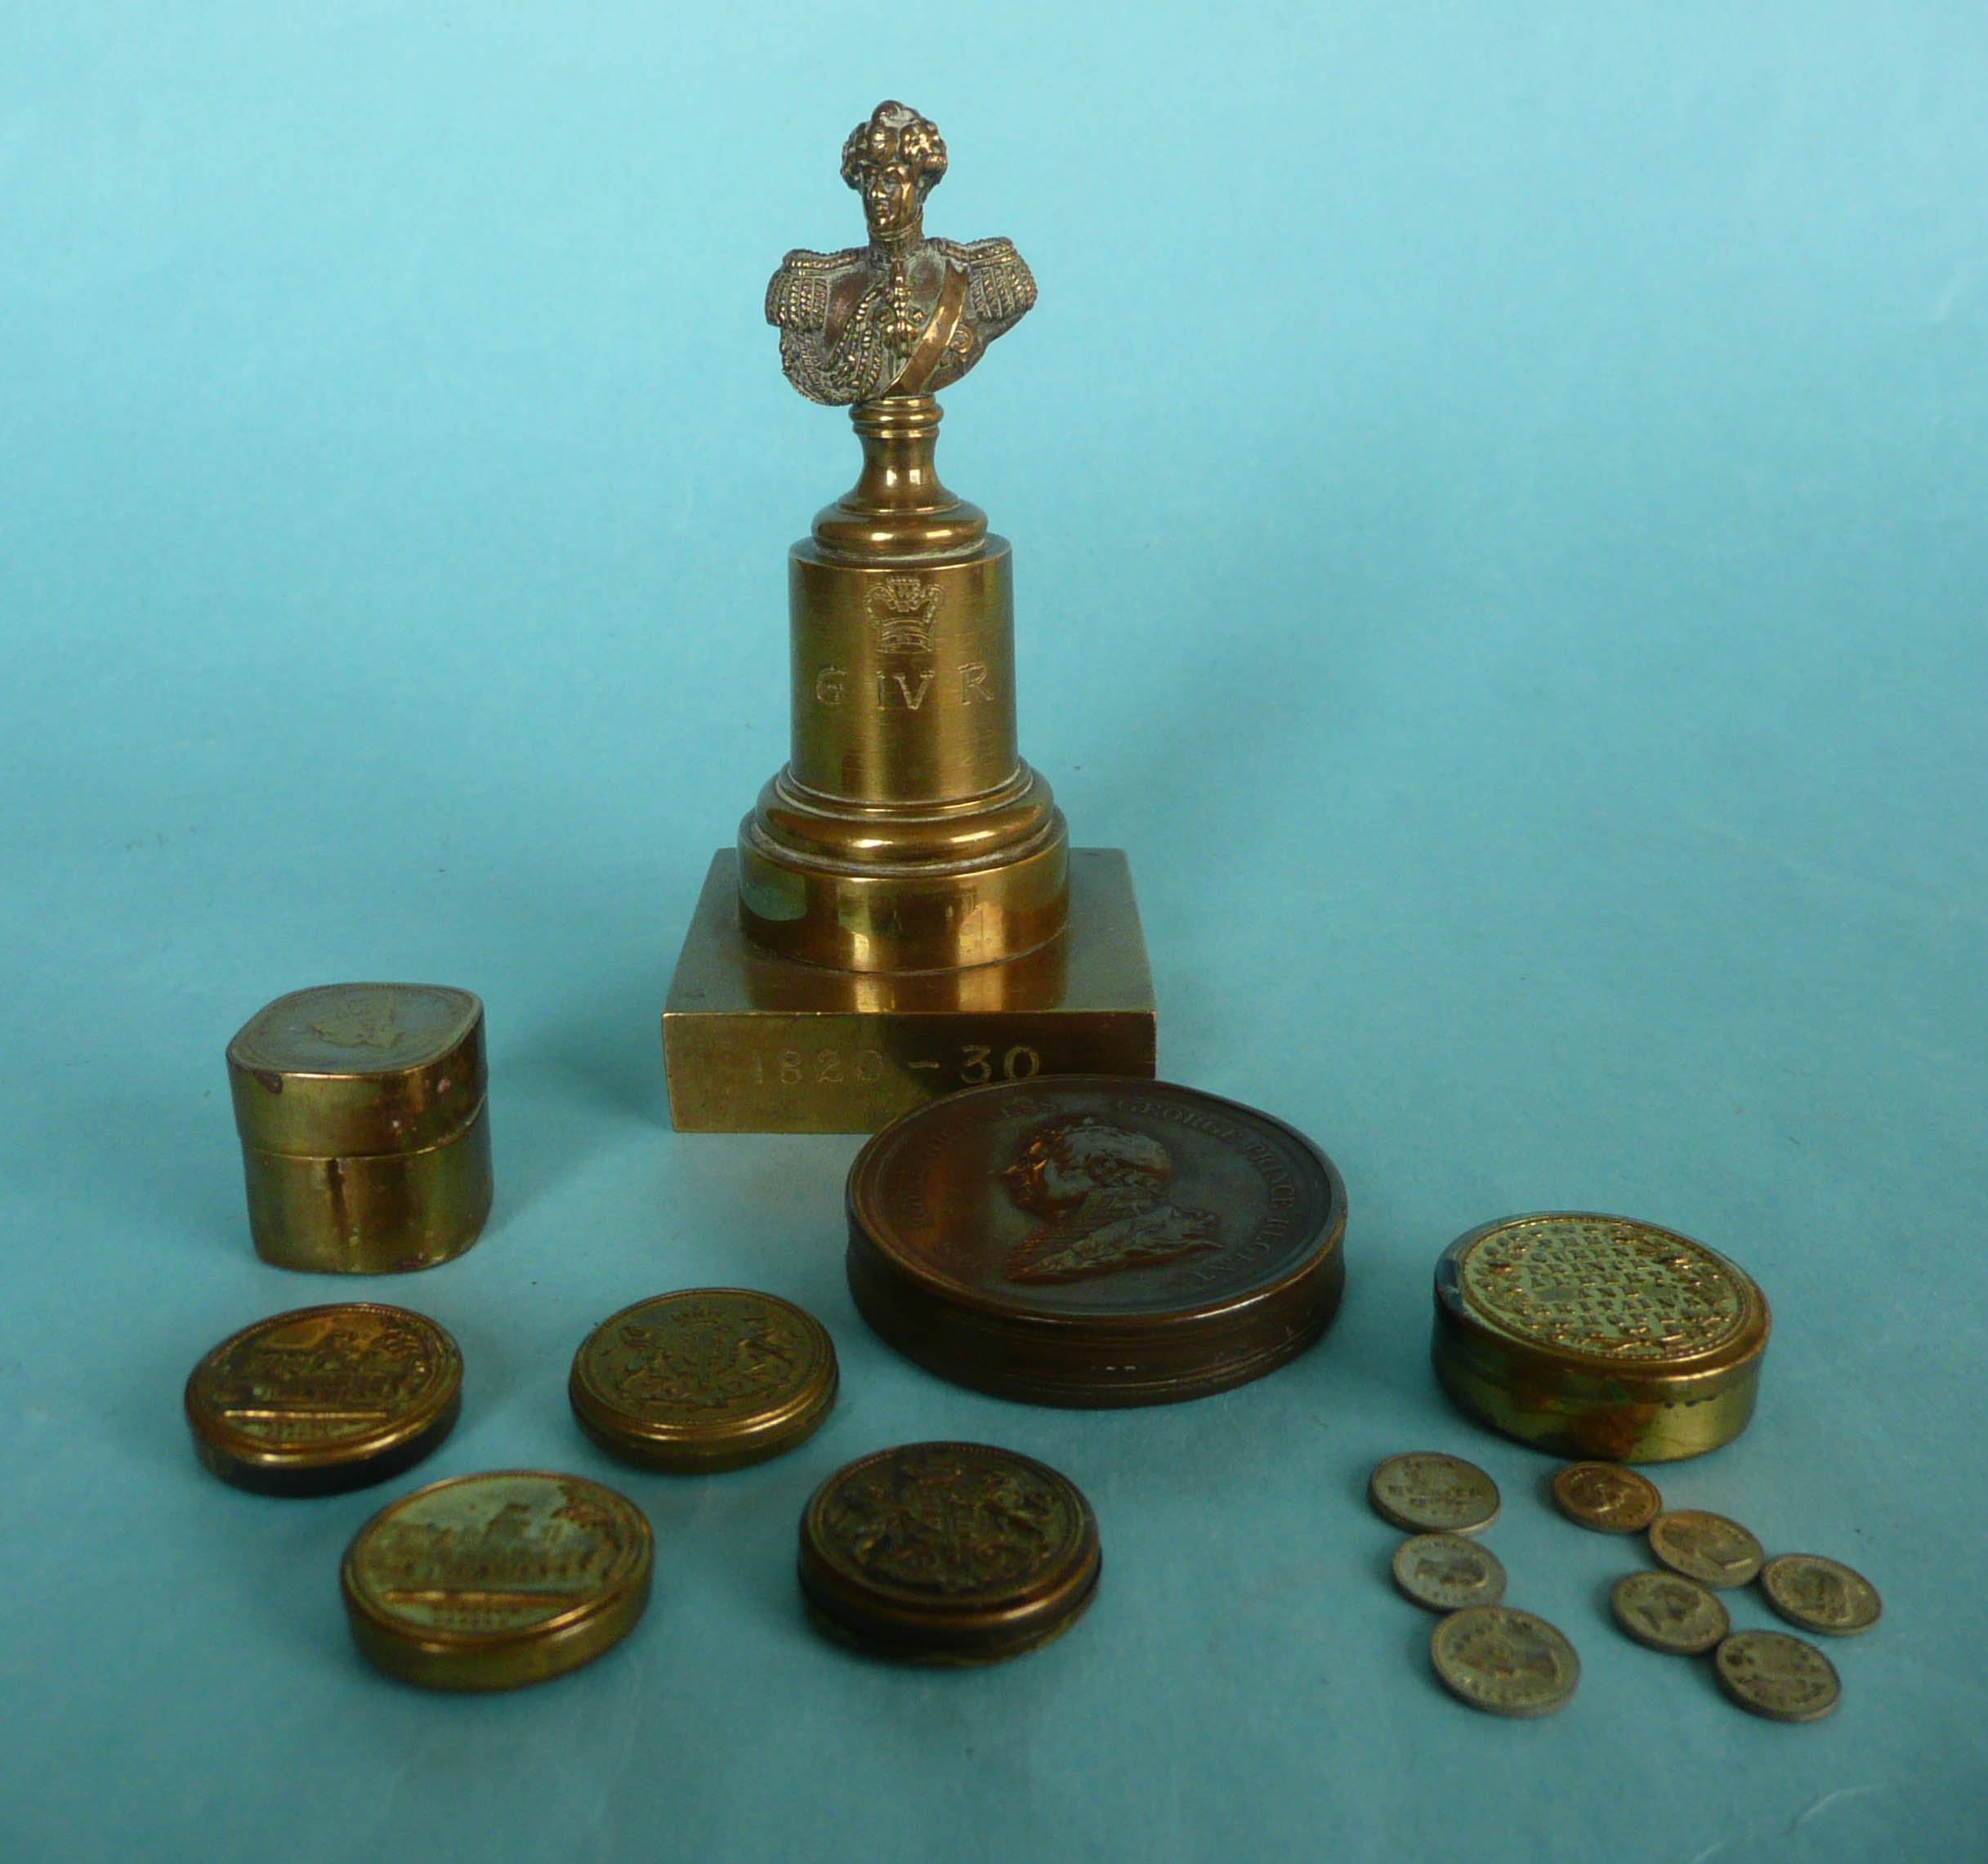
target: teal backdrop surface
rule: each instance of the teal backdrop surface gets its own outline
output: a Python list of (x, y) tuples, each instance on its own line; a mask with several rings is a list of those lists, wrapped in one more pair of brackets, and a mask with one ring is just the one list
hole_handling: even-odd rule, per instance
[[(988, 1859), (1969, 1860), (1988, 1853), (1988, 1588), (1983, 1582), (1988, 919), (1988, 11), (1928, 1), (929, 7), (66, 2), (0, 17), (0, 923), (9, 1041), (0, 1090), (0, 1852), (20, 1859)], [(1164, 1075), (1267, 1108), (1316, 1138), (1350, 1187), (1347, 1305), (1323, 1345), (1260, 1383), (1186, 1406), (1083, 1415), (982, 1398), (918, 1372), (869, 1335), (843, 1286), (841, 1191), (853, 1138), (677, 1137), (668, 1127), (657, 1013), (705, 864), (785, 753), (784, 548), (855, 471), (848, 424), (786, 387), (761, 294), (783, 251), (860, 237), (840, 141), (885, 96), (935, 117), (953, 158), (927, 227), (1015, 238), (1041, 284), (1037, 309), (947, 400), (941, 467), (1015, 545), (1023, 750), (1053, 783), (1079, 842), (1129, 849), (1157, 977)], [(1757, 1420), (1731, 1448), (1658, 1473), (1668, 1495), (1868, 1572), (1887, 1603), (1874, 1634), (1835, 1646), (1843, 1705), (1813, 1728), (1745, 1718), (1697, 1665), (1627, 1643), (1603, 1602), (1637, 1549), (1568, 1527), (1542, 1499), (1548, 1463), (1449, 1410), (1427, 1365), (1432, 1266), (1463, 1229), (1543, 1206), (1627, 1211), (1702, 1237), (1756, 1275), (1776, 1310)], [(549, 1464), (613, 1482), (654, 1523), (656, 1596), (637, 1632), (591, 1670), (513, 1696), (449, 1700), (376, 1675), (346, 1638), (337, 1558), (389, 1489), (291, 1503), (230, 1491), (194, 1462), (179, 1388), (203, 1349), (260, 1314), (349, 1295), (404, 1301), (452, 1330), (468, 1362), (462, 1423), (420, 1475)], [(259, 1004), (302, 985), (366, 976), (459, 983), (487, 1000), (498, 1205), (484, 1240), (455, 1264), (390, 1283), (286, 1275), (251, 1254), (221, 1053)], [(1090, 1615), (1051, 1647), (986, 1672), (924, 1674), (860, 1661), (810, 1631), (792, 1573), (802, 1501), (845, 1459), (936, 1435), (1003, 1442), (1066, 1471), (1097, 1505), (1106, 1574)], [(842, 1355), (842, 1403), (804, 1449), (748, 1472), (676, 1481), (613, 1465), (575, 1431), (563, 1384), (578, 1340), (628, 1301), (708, 1282), (762, 1285), (818, 1313)], [(1461, 1451), (1499, 1478), (1512, 1598), (1561, 1625), (1584, 1664), (1572, 1705), (1537, 1724), (1476, 1716), (1441, 1692), (1362, 1486), (1378, 1458), (1416, 1446)]]

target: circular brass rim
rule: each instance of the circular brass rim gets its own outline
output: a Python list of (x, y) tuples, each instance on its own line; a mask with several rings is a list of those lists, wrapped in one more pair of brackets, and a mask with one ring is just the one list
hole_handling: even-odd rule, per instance
[[(577, 1421), (595, 1444), (625, 1461), (667, 1473), (710, 1473), (746, 1466), (775, 1457), (806, 1441), (825, 1422), (839, 1395), (839, 1368), (832, 1337), (816, 1318), (791, 1302), (762, 1291), (729, 1286), (676, 1290), (631, 1303), (601, 1322), (576, 1350), (569, 1377), (568, 1397)], [(654, 1420), (618, 1407), (590, 1380), (586, 1361), (596, 1339), (637, 1313), (673, 1302), (717, 1298), (750, 1300), (775, 1309), (797, 1325), (818, 1352), (816, 1375), (791, 1394), (760, 1411), (719, 1425)]]
[[(212, 1472), (240, 1486), (279, 1494), (323, 1493), (380, 1481), (412, 1466), (444, 1442), (459, 1415), (463, 1363), (459, 1347), (447, 1330), (424, 1314), (385, 1303), (346, 1302), (317, 1304), (267, 1316), (238, 1330), (204, 1354), (189, 1375), (183, 1392), (184, 1408), (200, 1459)], [(354, 1312), (393, 1316), (426, 1334), (436, 1352), (438, 1369), (428, 1390), (417, 1405), (366, 1435), (289, 1446), (275, 1445), (235, 1428), (209, 1405), (199, 1386), (209, 1364), (259, 1332), (321, 1316)]]
[[(340, 1589), (355, 1642), (367, 1657), (386, 1672), (423, 1687), (449, 1691), (501, 1690), (543, 1681), (578, 1668), (618, 1643), (641, 1617), (648, 1604), (653, 1575), (654, 1535), (644, 1513), (629, 1498), (586, 1477), (541, 1468), (476, 1472), (431, 1483), (397, 1498), (372, 1516), (353, 1536), (341, 1562)], [(443, 1489), (516, 1478), (577, 1486), (602, 1499), (623, 1517), (633, 1531), (634, 1549), (625, 1571), (611, 1584), (526, 1629), (480, 1632), (411, 1629), (382, 1612), (366, 1594), (357, 1576), (358, 1561), (368, 1537), (400, 1510)]]
[(863, 1655), (897, 1663), (931, 1668), (976, 1668), (1024, 1655), (1055, 1641), (1068, 1631), (1088, 1609), (1101, 1578), (1101, 1557), (1060, 1613), (1007, 1628), (1004, 1634), (969, 1643), (948, 1644), (927, 1632), (920, 1637), (894, 1637), (874, 1628), (860, 1630), (818, 1602), (804, 1562), (799, 1571), (807, 1618), (815, 1629), (829, 1639)]
[[(985, 1444), (939, 1441), (891, 1446), (845, 1464), (817, 1486), (804, 1509), (800, 1522), (797, 1576), (811, 1619), (831, 1634), (870, 1653), (900, 1661), (939, 1665), (968, 1665), (994, 1661), (1037, 1647), (1060, 1634), (1088, 1608), (1100, 1582), (1101, 1553), (1097, 1518), (1086, 1495), (1069, 1477), (1033, 1457)], [(823, 1523), (827, 1505), (840, 1486), (882, 1463), (924, 1451), (961, 1451), (1021, 1467), (1055, 1492), (1072, 1512), (1075, 1530), (1054, 1564), (1006, 1588), (936, 1600), (929, 1594), (867, 1575), (842, 1560)]]

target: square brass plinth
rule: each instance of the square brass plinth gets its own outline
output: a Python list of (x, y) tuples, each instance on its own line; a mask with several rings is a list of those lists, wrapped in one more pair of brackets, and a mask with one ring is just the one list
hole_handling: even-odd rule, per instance
[(1120, 849), (1071, 849), (1069, 926), (1054, 944), (1021, 959), (951, 972), (893, 977), (837, 972), (780, 959), (753, 945), (739, 928), (735, 852), (715, 854), (668, 991), (662, 1025), (673, 1125), (682, 1131), (871, 1132), (909, 1109), (962, 1087), (1041, 1074), (1101, 1073), (1152, 1077), (1155, 1066), (1156, 1017), (1150, 976), (1128, 861)]

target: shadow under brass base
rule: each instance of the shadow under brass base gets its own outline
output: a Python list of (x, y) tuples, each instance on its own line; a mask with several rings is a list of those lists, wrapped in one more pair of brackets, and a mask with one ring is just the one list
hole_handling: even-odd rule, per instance
[(872, 1132), (907, 1111), (960, 1088), (1042, 1074), (1106, 1074), (1151, 1078), (1155, 1067), (1156, 1018), (1150, 976), (1127, 859), (1120, 849), (1070, 849), (1068, 927), (1052, 944), (1017, 959), (954, 970), (891, 975), (836, 971), (781, 958), (757, 947), (739, 928), (736, 851), (714, 855), (669, 990), (662, 1021), (672, 1122), (678, 1131)]

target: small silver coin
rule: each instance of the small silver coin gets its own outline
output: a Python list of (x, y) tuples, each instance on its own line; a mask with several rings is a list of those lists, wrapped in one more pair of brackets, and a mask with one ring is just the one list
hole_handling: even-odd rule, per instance
[(1394, 1554), (1391, 1571), (1398, 1589), (1413, 1603), (1445, 1614), (1472, 1606), (1496, 1604), (1502, 1599), (1508, 1580), (1501, 1562), (1489, 1549), (1460, 1535), (1429, 1532), (1405, 1540)]
[(1611, 1589), (1611, 1608), (1618, 1626), (1633, 1639), (1654, 1649), (1679, 1655), (1699, 1655), (1713, 1648), (1731, 1630), (1731, 1620), (1726, 1607), (1712, 1592), (1692, 1580), (1668, 1571), (1642, 1571), (1625, 1576)]
[(1708, 1587), (1730, 1588), (1748, 1585), (1759, 1572), (1766, 1555), (1759, 1542), (1746, 1528), (1725, 1517), (1702, 1510), (1682, 1510), (1660, 1515), (1649, 1526), (1648, 1541), (1652, 1553), (1663, 1565)]
[(1879, 1621), (1883, 1603), (1874, 1587), (1852, 1568), (1824, 1557), (1798, 1553), (1779, 1556), (1766, 1563), (1759, 1576), (1761, 1589), (1776, 1613), (1803, 1629), (1833, 1636), (1856, 1635), (1868, 1631)]
[(1579, 1679), (1579, 1661), (1570, 1643), (1555, 1627), (1531, 1614), (1501, 1606), (1470, 1607), (1445, 1616), (1432, 1634), (1432, 1659), (1440, 1681), (1462, 1701), (1485, 1711), (1514, 1717), (1535, 1717), (1553, 1712), (1571, 1698)]
[(1749, 1630), (1729, 1636), (1718, 1646), (1714, 1660), (1718, 1682), (1729, 1699), (1749, 1712), (1780, 1721), (1807, 1722), (1819, 1720), (1834, 1710), (1841, 1697), (1840, 1681), (1831, 1661), (1816, 1647), (1785, 1633)]
[(1479, 1531), (1497, 1518), (1501, 1502), (1497, 1486), (1485, 1472), (1462, 1459), (1443, 1453), (1423, 1452), (1398, 1455), (1385, 1459), (1372, 1473), (1368, 1491), (1370, 1504), (1388, 1523), (1411, 1534), (1436, 1532), (1464, 1534)]

